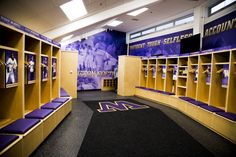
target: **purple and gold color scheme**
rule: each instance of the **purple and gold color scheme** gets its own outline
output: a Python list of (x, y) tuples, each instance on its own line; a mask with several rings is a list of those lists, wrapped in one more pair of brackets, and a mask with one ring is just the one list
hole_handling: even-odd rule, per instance
[(32, 35), (36, 37), (46, 41), (60, 47), (61, 45), (57, 42), (50, 39), (32, 30), (17, 23), (16, 22), (5, 17), (0, 15), (0, 22), (2, 22), (6, 24), (14, 27), (24, 32)]
[(97, 109), (98, 112), (104, 113), (109, 112), (122, 111), (126, 111), (130, 109), (133, 110), (140, 109), (144, 109), (149, 108), (149, 106), (143, 105), (141, 105), (134, 103), (126, 101), (115, 101), (113, 102), (109, 101), (105, 101), (103, 102), (99, 102), (100, 109)]

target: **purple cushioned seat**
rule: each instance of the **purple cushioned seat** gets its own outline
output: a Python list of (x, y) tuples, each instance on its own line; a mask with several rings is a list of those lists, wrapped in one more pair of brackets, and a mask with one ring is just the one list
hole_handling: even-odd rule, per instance
[(19, 136), (13, 135), (0, 135), (0, 142), (1, 140), (0, 145), (0, 152), (12, 143), (17, 139), (19, 138)]
[(26, 115), (25, 118), (36, 119), (43, 119), (49, 115), (49, 114), (53, 112), (53, 110), (51, 109), (37, 109), (33, 111)]
[(174, 93), (167, 92), (161, 91), (158, 92), (166, 95), (173, 95)]
[(60, 88), (60, 96), (63, 97), (70, 97), (70, 95), (62, 88)]
[(228, 112), (217, 112), (215, 113), (223, 117), (224, 117), (233, 121), (236, 121), (236, 114)]
[(174, 95), (174, 93), (168, 92), (163, 92), (163, 94), (170, 95)]
[(196, 101), (194, 99), (187, 97), (178, 97), (181, 99), (189, 102), (192, 101)]
[(41, 106), (41, 109), (51, 109), (55, 110), (56, 109), (62, 105), (62, 103), (56, 102), (50, 102), (48, 103), (44, 104), (46, 105)]
[(200, 107), (212, 112), (225, 112), (223, 110), (215, 107), (213, 106), (204, 105), (200, 106)]
[(1, 129), (0, 128), (0, 132), (4, 133), (8, 133), (23, 134), (25, 133), (34, 126), (41, 121), (37, 119), (19, 119), (17, 120)]
[(52, 102), (63, 103), (64, 103), (68, 100), (70, 99), (68, 98), (54, 98), (56, 99), (52, 100)]
[(136, 88), (144, 89), (144, 87), (140, 86), (136, 86)]
[(207, 104), (202, 102), (193, 100), (191, 100), (187, 101), (193, 104), (193, 105), (200, 106), (209, 106)]

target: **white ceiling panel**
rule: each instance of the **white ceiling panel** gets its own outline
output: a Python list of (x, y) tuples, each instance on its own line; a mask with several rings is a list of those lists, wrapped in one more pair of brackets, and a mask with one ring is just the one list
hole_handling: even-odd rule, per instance
[[(13, 20), (31, 29), (44, 35), (57, 30), (61, 28), (71, 24), (76, 21), (87, 21), (84, 19), (93, 19), (95, 22), (91, 22), (91, 24), (80, 28), (76, 30), (70, 31), (60, 32), (57, 36), (53, 36), (59, 41), (63, 37), (71, 33), (78, 35), (95, 29), (100, 28), (109, 20), (116, 18), (124, 22), (119, 26), (111, 29), (120, 31), (127, 32), (133, 31), (146, 26), (168, 19), (172, 16), (175, 16), (185, 11), (190, 10), (206, 1), (207, 0), (162, 0), (159, 2), (154, 2), (155, 0), (83, 0), (87, 9), (88, 13), (87, 15), (81, 18), (71, 22), (67, 18), (59, 7), (61, 5), (71, 0), (0, 0), (0, 14)], [(125, 14), (133, 10), (132, 9), (144, 7), (145, 6), (150, 9), (134, 18)], [(110, 16), (105, 15), (103, 19), (101, 16), (99, 20), (95, 20), (93, 18), (98, 17), (97, 14), (103, 15), (102, 12), (106, 12), (109, 9), (114, 16), (110, 15)], [(136, 4), (132, 7), (126, 8), (130, 4)], [(154, 1), (151, 3), (148, 4), (148, 1)], [(115, 14), (116, 11), (122, 14)], [(114, 9), (119, 8), (120, 10), (118, 11)], [(119, 6), (125, 6), (120, 8)], [(115, 12), (113, 13), (111, 9)], [(125, 11), (120, 11), (122, 9)]]

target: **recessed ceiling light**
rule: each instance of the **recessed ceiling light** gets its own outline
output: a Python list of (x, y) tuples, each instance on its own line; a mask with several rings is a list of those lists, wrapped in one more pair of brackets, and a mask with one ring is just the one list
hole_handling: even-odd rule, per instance
[(65, 41), (71, 39), (73, 35), (74, 34), (70, 35), (69, 35), (61, 39), (63, 40), (60, 41)]
[(148, 10), (148, 8), (142, 8), (140, 9), (139, 9), (129, 13), (127, 13), (127, 15), (134, 16), (136, 16)]
[(87, 14), (87, 11), (83, 2), (83, 0), (73, 0), (71, 1), (70, 1), (62, 5), (60, 5), (60, 7), (65, 14), (68, 18), (71, 21), (76, 19)]
[(115, 27), (123, 23), (123, 21), (115, 20), (114, 20), (106, 25), (109, 25), (107, 26)]

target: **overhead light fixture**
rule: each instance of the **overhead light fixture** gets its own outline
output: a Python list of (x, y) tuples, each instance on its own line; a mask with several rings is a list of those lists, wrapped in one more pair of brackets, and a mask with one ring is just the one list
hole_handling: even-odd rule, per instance
[(71, 22), (72, 21), (78, 18), (87, 14), (87, 11), (83, 2), (83, 0), (74, 0), (70, 1), (61, 5), (60, 6), (60, 7), (65, 14), (68, 18)]
[(70, 35), (69, 35), (61, 39), (63, 40), (60, 41), (65, 41), (71, 39), (73, 35), (74, 34)]
[(144, 8), (146, 7), (140, 9), (130, 12), (131, 13), (127, 13), (127, 15), (134, 16), (136, 16), (148, 10), (148, 8)]
[(107, 24), (108, 26), (115, 27), (123, 23), (123, 21), (115, 20), (111, 21), (111, 22)]

